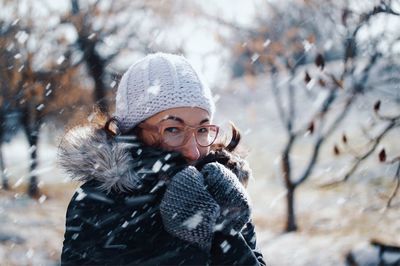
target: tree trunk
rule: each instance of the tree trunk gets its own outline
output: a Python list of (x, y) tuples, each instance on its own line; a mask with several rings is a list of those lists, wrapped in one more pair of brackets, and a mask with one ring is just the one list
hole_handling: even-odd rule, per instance
[(296, 220), (294, 204), (295, 204), (294, 199), (296, 186), (291, 186), (287, 188), (287, 193), (286, 197), (287, 203), (287, 217), (285, 231), (288, 232), (292, 232), (297, 230), (297, 224)]
[(38, 184), (38, 179), (36, 175), (35, 171), (37, 167), (37, 149), (38, 137), (39, 131), (38, 126), (35, 126), (33, 130), (31, 128), (31, 132), (27, 133), (28, 140), (30, 147), (30, 159), (31, 157), (30, 166), (30, 173), (28, 191), (28, 195), (32, 197), (36, 197), (39, 193)]
[[(35, 172), (34, 172), (37, 167), (37, 157), (36, 148), (34, 148), (31, 153), (30, 173), (28, 190), (28, 194), (30, 197), (34, 197), (38, 195), (39, 193), (38, 184), (38, 180), (36, 175)], [(34, 147), (32, 144), (31, 147)]]
[(40, 122), (38, 118), (37, 110), (35, 109), (33, 104), (27, 106), (23, 113), (24, 113), (22, 122), (24, 130), (25, 131), (30, 148), (29, 147), (30, 155), (30, 168), (28, 189), (27, 192), (30, 197), (34, 197), (38, 196), (39, 192), (38, 185), (38, 179), (36, 175), (35, 171), (37, 167), (37, 146), (39, 135)]
[(3, 156), (1, 142), (0, 143), (0, 168), (2, 179), (2, 187), (4, 190), (8, 190), (9, 188), (8, 178), (6, 172), (5, 174), (5, 170)]
[[(96, 70), (94, 66), (91, 72), (93, 77), (95, 81), (95, 89), (94, 93), (95, 99), (96, 104), (100, 111), (106, 114), (108, 110), (108, 106), (107, 95), (104, 82), (103, 81), (104, 71), (105, 70), (100, 67)], [(99, 73), (97, 77), (97, 74), (94, 73)]]
[(2, 106), (0, 106), (0, 170), (2, 181), (2, 188), (6, 190), (10, 189), (9, 188), (8, 179), (6, 172), (5, 174), (5, 167), (3, 157), (2, 148), (3, 138), (5, 130), (5, 117), (4, 112)]
[[(75, 26), (78, 33), (78, 38), (77, 42), (82, 52), (83, 52), (84, 60), (87, 66), (90, 75), (93, 79), (95, 84), (94, 93), (94, 99), (97, 106), (101, 112), (106, 113), (108, 110), (108, 105), (106, 87), (104, 80), (105, 69), (106, 65), (106, 61), (102, 57), (96, 50), (97, 40), (89, 38), (90, 31), (90, 26), (83, 20), (78, 29), (76, 24)], [(80, 6), (78, 0), (71, 0), (71, 13), (76, 16), (78, 16), (80, 12)]]
[(94, 93), (94, 99), (98, 108), (101, 110), (99, 111), (106, 113), (108, 110), (108, 104), (106, 96), (106, 86), (104, 83), (105, 66), (105, 62), (98, 53), (95, 48), (96, 43), (88, 39), (87, 35), (83, 35), (78, 37), (78, 43), (80, 47), (84, 54), (84, 58), (90, 75), (93, 79), (95, 84)]
[(283, 177), (287, 193), (286, 197), (287, 203), (286, 219), (285, 232), (289, 232), (296, 231), (297, 229), (295, 213), (294, 198), (294, 193), (297, 186), (292, 182), (291, 175), (291, 168), (290, 157), (289, 155), (292, 147), (295, 140), (295, 135), (291, 134), (286, 145), (285, 149), (283, 151), (281, 164)]

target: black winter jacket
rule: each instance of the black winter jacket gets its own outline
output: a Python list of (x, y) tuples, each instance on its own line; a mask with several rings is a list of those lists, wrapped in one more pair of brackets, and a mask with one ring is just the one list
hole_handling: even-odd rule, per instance
[(68, 133), (61, 146), (60, 163), (73, 177), (86, 182), (74, 194), (68, 207), (66, 218), (66, 226), (61, 261), (62, 265), (223, 265), (265, 265), (262, 254), (257, 250), (254, 227), (251, 222), (247, 223), (240, 232), (214, 232), (212, 247), (209, 253), (168, 233), (164, 228), (159, 210), (159, 205), (166, 188), (166, 183), (156, 175), (148, 173), (160, 171), (161, 165), (154, 167), (160, 160), (165, 167), (164, 158), (169, 156), (158, 154), (143, 159), (146, 152), (131, 153), (141, 148), (131, 144), (121, 143), (110, 141), (102, 130), (96, 130), (92, 128), (79, 128)]

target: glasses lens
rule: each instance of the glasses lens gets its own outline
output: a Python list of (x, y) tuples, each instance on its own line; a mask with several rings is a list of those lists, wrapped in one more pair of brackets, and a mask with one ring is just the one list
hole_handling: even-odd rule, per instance
[(215, 126), (212, 125), (208, 126), (198, 127), (196, 130), (196, 137), (197, 143), (201, 146), (209, 146), (214, 142), (217, 137), (218, 133), (218, 128)]
[(196, 127), (198, 128), (188, 130), (184, 127), (177, 126), (171, 127), (167, 127), (163, 129), (162, 134), (163, 142), (167, 145), (172, 147), (176, 147), (184, 145), (188, 138), (191, 133), (192, 135), (194, 130), (196, 140), (199, 145), (204, 147), (209, 146), (216, 140), (218, 133), (218, 127), (213, 125), (205, 125), (207, 126)]
[(173, 127), (167, 127), (163, 130), (162, 135), (163, 133), (163, 139), (164, 143), (170, 146), (174, 147), (182, 145), (185, 139), (185, 135), (186, 133), (184, 129), (184, 127), (180, 127), (177, 126)]

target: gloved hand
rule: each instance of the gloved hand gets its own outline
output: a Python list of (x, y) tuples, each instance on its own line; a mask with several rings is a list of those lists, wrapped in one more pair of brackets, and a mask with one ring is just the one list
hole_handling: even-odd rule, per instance
[(223, 165), (232, 171), (243, 185), (246, 186), (251, 175), (251, 170), (246, 160), (243, 159), (238, 155), (232, 152), (230, 152), (224, 149), (216, 149), (218, 150), (213, 150), (206, 156), (200, 160), (196, 164), (196, 168), (200, 171), (205, 165), (213, 162), (217, 162)]
[(243, 185), (239, 181), (236, 175), (230, 170), (221, 164), (215, 162), (204, 165), (201, 171), (204, 177), (205, 183), (207, 185), (207, 189), (221, 208), (221, 215), (218, 220), (218, 223), (222, 222), (221, 226), (221, 230), (230, 231), (231, 228), (239, 232), (245, 224), (250, 220), (250, 199)]
[(205, 251), (210, 251), (216, 221), (220, 214), (220, 207), (207, 190), (204, 183), (203, 176), (194, 166), (188, 166), (173, 176), (162, 199), (160, 206), (160, 211), (166, 231), (175, 236), (198, 246)]

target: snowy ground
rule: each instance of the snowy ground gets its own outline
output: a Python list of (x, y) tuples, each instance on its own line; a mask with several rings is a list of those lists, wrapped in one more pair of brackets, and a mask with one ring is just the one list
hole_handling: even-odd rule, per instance
[(282, 188), (264, 183), (252, 188), (251, 192), (255, 200), (254, 217), (259, 234), (258, 241), (267, 259), (273, 265), (344, 265), (345, 255), (351, 250), (369, 250), (369, 241), (373, 238), (383, 239), (387, 241), (400, 243), (400, 235), (396, 232), (400, 230), (399, 216), (400, 199), (395, 202), (395, 209), (383, 212), (384, 200), (378, 197), (376, 190), (388, 189), (388, 186), (372, 184), (351, 184), (328, 190), (320, 189), (307, 185), (299, 189), (297, 196), (297, 213), (300, 230), (296, 233), (280, 234), (283, 226), (284, 206)]
[[(220, 115), (216, 119), (226, 123), (226, 117), (233, 119), (242, 130), (246, 144), (250, 149), (249, 161), (254, 171), (254, 180), (248, 185), (253, 202), (253, 218), (256, 224), (258, 242), (267, 261), (272, 265), (282, 266), (289, 265), (344, 265), (345, 254), (351, 250), (359, 250), (363, 254), (373, 255), (375, 251), (370, 249), (368, 244), (371, 238), (379, 238), (387, 241), (400, 243), (400, 195), (394, 200), (392, 209), (384, 211), (385, 200), (391, 188), (393, 169), (379, 167), (375, 158), (367, 162), (366, 167), (355, 175), (351, 182), (329, 190), (319, 188), (318, 184), (338, 176), (347, 158), (338, 159), (336, 163), (331, 163), (331, 146), (323, 151), (324, 158), (311, 181), (298, 189), (296, 196), (297, 216), (300, 230), (296, 233), (282, 234), (285, 211), (285, 195), (279, 174), (277, 157), (284, 141), (284, 136), (274, 112), (274, 107), (269, 95), (260, 90), (248, 91), (238, 89), (227, 93), (221, 93), (219, 97)], [(69, 199), (77, 185), (69, 183), (67, 178), (55, 164), (58, 139), (53, 127), (41, 131), (44, 136), (38, 148), (40, 185), (46, 196), (33, 201), (22, 194), (27, 176), (29, 163), (27, 150), (28, 146), (23, 135), (19, 135), (10, 143), (3, 146), (7, 170), (13, 186), (10, 192), (0, 191), (0, 260), (2, 265), (58, 265), (63, 239), (65, 212)], [(396, 144), (399, 134), (398, 130), (385, 141), (392, 154), (398, 154), (400, 148)], [(302, 158), (303, 145), (294, 155), (296, 159)], [(362, 121), (365, 119), (349, 116), (355, 121)], [(304, 139), (304, 149), (309, 140)], [(235, 106), (244, 106), (238, 110)]]
[[(346, 253), (351, 250), (368, 250), (368, 241), (373, 238), (380, 238), (400, 242), (399, 235), (400, 227), (399, 218), (400, 199), (396, 200), (393, 210), (382, 212), (384, 201), (375, 195), (376, 189), (384, 190), (385, 186), (373, 184), (351, 184), (327, 191), (308, 186), (299, 189), (297, 206), (300, 230), (296, 233), (282, 234), (284, 212), (283, 207), (283, 198), (284, 194), (282, 188), (273, 184), (259, 181), (251, 183), (250, 190), (254, 205), (253, 216), (256, 226), (258, 241), (266, 259), (271, 265), (344, 265), (344, 258)], [(0, 192), (0, 260), (7, 265), (54, 265), (58, 264), (62, 244), (64, 227), (64, 216), (68, 201), (76, 185), (64, 184), (57, 185), (46, 185), (42, 188), (47, 196), (34, 200), (29, 199), (20, 192)]]
[(2, 265), (58, 265), (62, 245), (65, 217), (65, 212), (72, 189), (64, 184), (62, 187), (49, 189), (47, 196), (43, 196), (36, 201), (28, 198), (20, 192), (6, 192), (2, 191), (0, 195), (0, 240), (0, 260)]

